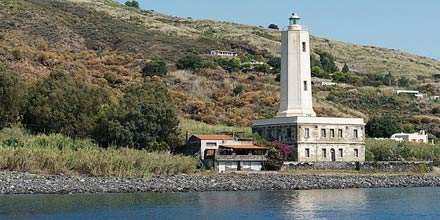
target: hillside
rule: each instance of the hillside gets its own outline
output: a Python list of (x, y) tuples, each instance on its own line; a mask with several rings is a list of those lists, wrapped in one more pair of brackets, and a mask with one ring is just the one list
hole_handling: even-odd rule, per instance
[[(34, 81), (46, 76), (53, 70), (64, 70), (80, 80), (111, 89), (115, 97), (119, 97), (129, 83), (144, 80), (139, 72), (145, 63), (156, 56), (166, 60), (171, 71), (163, 80), (167, 84), (179, 111), (183, 117), (213, 124), (220, 124), (249, 126), (253, 119), (273, 116), (278, 106), (279, 88), (274, 76), (258, 73), (227, 72), (222, 69), (203, 69), (199, 71), (175, 71), (174, 64), (180, 58), (188, 54), (205, 54), (212, 49), (233, 50), (243, 57), (261, 60), (279, 56), (280, 46), (280, 32), (270, 29), (226, 22), (175, 17), (161, 14), (150, 10), (143, 10), (127, 7), (110, 0), (0, 0), (0, 62), (28, 82)], [(433, 110), (439, 103), (424, 100), (418, 101), (405, 97), (394, 97), (392, 93), (393, 87), (380, 87), (374, 88), (349, 85), (339, 85), (332, 89), (315, 89), (315, 110), (322, 116), (358, 116), (366, 118), (377, 113), (389, 113), (400, 119), (399, 113), (407, 116), (402, 124), (413, 123), (418, 128), (427, 128), (440, 134), (440, 128), (435, 126), (440, 119)], [(324, 51), (332, 54), (340, 69), (345, 62), (349, 65), (352, 72), (358, 75), (391, 73), (399, 77), (405, 76), (411, 80), (409, 88), (418, 89), (432, 95), (440, 93), (440, 85), (434, 75), (440, 72), (440, 61), (395, 50), (350, 44), (318, 37), (312, 37), (311, 47), (315, 52)], [(372, 97), (364, 97), (361, 101), (358, 94), (374, 94), (375, 92), (396, 100), (394, 105), (381, 111), (381, 102), (371, 102)], [(237, 95), (231, 91), (238, 85), (244, 85), (244, 93)], [(405, 103), (412, 108), (396, 109), (401, 103)], [(371, 105), (355, 105), (360, 102)]]

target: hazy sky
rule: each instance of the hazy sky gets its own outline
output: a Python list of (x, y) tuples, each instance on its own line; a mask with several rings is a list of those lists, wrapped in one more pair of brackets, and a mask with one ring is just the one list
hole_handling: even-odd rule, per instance
[[(152, 9), (158, 12), (181, 17), (191, 17), (197, 19), (210, 19), (248, 24), (267, 27), (270, 23), (274, 23), (281, 27), (285, 26), (292, 11), (298, 12), (302, 18), (302, 24), (310, 28), (311, 34), (331, 39), (365, 45), (370, 45), (401, 50), (433, 58), (440, 60), (440, 0), (315, 0), (139, 0), (143, 9)], [(126, 0), (117, 0), (122, 3)]]

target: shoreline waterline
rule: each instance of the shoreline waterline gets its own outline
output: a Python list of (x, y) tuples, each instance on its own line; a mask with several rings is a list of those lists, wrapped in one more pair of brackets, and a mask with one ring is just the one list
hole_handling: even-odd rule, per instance
[(197, 192), (220, 191), (271, 191), (294, 190), (329, 189), (366, 188), (423, 187), (431, 187), (440, 186), (440, 177), (436, 176), (402, 174), (389, 175), (325, 174), (236, 174), (214, 175), (179, 175), (152, 177), (148, 179), (142, 178), (120, 177), (99, 177), (33, 174), (13, 172), (0, 172), (0, 194), (67, 194), (90, 193), (135, 193), (156, 192), (160, 193), (171, 192)]

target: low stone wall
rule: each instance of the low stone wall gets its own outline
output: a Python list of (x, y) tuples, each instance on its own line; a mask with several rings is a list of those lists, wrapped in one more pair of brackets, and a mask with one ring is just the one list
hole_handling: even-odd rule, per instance
[(282, 170), (343, 170), (354, 171), (381, 172), (418, 172), (422, 173), (431, 172), (433, 169), (433, 162), (427, 161), (384, 161), (374, 162), (368, 161), (366, 162), (285, 162), (281, 169)]

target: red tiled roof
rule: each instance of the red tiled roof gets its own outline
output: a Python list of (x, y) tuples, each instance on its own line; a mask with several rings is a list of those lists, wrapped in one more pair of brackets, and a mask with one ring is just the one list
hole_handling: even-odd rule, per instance
[(265, 147), (261, 147), (253, 145), (220, 145), (221, 147), (233, 149), (241, 149), (258, 150), (262, 150), (269, 149)]
[(195, 134), (197, 135), (192, 135), (200, 139), (201, 140), (234, 140), (231, 136), (225, 135), (209, 135)]

